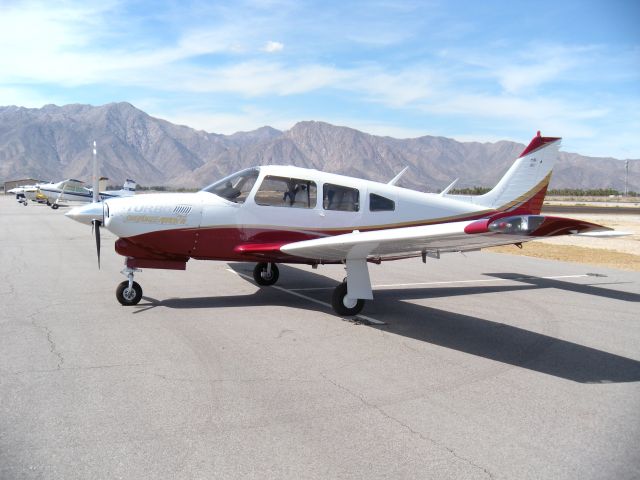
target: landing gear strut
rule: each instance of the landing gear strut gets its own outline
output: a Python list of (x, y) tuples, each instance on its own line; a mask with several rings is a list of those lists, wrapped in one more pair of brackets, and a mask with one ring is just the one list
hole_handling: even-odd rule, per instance
[(137, 272), (141, 270), (126, 267), (120, 272), (124, 275), (127, 276), (128, 280), (121, 282), (116, 289), (116, 295), (118, 302), (125, 306), (132, 306), (138, 304), (142, 297), (142, 289), (140, 285), (133, 280), (134, 276), (134, 272)]
[(263, 262), (256, 265), (253, 271), (253, 276), (256, 283), (262, 286), (269, 286), (274, 285), (277, 281), (279, 277), (279, 269), (275, 263), (265, 263)]

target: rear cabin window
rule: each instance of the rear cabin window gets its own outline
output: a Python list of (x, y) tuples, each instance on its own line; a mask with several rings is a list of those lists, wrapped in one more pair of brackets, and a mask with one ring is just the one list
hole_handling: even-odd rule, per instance
[(395, 202), (392, 200), (382, 196), (375, 194), (371, 193), (369, 197), (369, 205), (370, 211), (395, 211)]
[(355, 212), (359, 211), (359, 191), (353, 188), (341, 186), (333, 184), (324, 184), (323, 189), (323, 208), (327, 210), (346, 211)]
[(257, 205), (299, 208), (315, 208), (317, 201), (317, 188), (315, 182), (302, 179), (273, 176), (266, 176), (255, 195), (254, 199)]

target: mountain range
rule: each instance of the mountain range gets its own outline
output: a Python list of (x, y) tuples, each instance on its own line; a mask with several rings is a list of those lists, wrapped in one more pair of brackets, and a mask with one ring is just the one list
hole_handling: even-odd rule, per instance
[[(301, 121), (285, 132), (266, 126), (253, 131), (224, 135), (197, 130), (153, 117), (126, 102), (96, 106), (75, 104), (63, 106), (48, 105), (38, 109), (13, 106), (0, 107), (0, 182), (28, 177), (46, 180), (69, 178), (91, 181), (91, 143), (97, 141), (101, 175), (111, 178), (109, 184), (117, 184), (130, 177), (145, 186), (158, 185), (194, 188), (204, 186), (228, 174), (246, 167), (267, 164), (288, 164), (387, 182), (406, 166), (410, 168), (399, 185), (424, 191), (439, 191), (459, 176), (457, 187), (493, 186), (523, 149), (523, 144), (507, 141), (491, 143), (461, 142), (444, 137), (426, 136), (410, 139), (400, 139), (372, 135), (353, 129), (316, 121)], [(611, 188), (624, 190), (625, 162), (616, 159), (588, 157), (562, 151), (552, 177), (551, 188)], [(640, 178), (629, 175), (629, 190), (640, 191)], [(640, 160), (630, 160), (630, 171), (638, 171)]]

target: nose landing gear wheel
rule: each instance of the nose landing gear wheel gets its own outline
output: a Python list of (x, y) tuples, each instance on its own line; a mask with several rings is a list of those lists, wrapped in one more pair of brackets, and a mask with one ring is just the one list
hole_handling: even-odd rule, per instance
[(117, 288), (116, 293), (117, 300), (124, 306), (132, 306), (138, 304), (142, 297), (142, 288), (137, 282), (133, 281), (131, 288), (129, 288), (129, 281), (127, 280), (120, 283)]
[(353, 316), (358, 314), (364, 306), (365, 301), (362, 299), (352, 299), (347, 297), (347, 283), (342, 283), (335, 288), (332, 298), (332, 305), (337, 314), (344, 316)]
[(269, 268), (269, 264), (263, 262), (257, 264), (254, 269), (253, 273), (253, 277), (257, 284), (264, 286), (268, 286), (272, 285), (276, 283), (279, 277), (279, 269), (275, 263), (271, 263)]
[(57, 204), (52, 204), (51, 206), (52, 210), (53, 208), (54, 210), (59, 208), (59, 205)]

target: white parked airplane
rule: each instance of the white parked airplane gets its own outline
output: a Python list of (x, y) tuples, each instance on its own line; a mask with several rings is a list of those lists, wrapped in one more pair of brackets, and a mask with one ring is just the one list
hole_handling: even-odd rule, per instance
[(254, 279), (260, 285), (273, 285), (279, 278), (277, 263), (318, 264), (344, 263), (347, 279), (334, 290), (332, 305), (339, 315), (355, 315), (363, 308), (364, 300), (373, 298), (367, 263), (413, 257), (440, 257), (440, 253), (475, 250), (493, 245), (514, 244), (549, 236), (572, 234), (614, 233), (609, 228), (579, 220), (539, 215), (560, 144), (560, 138), (541, 137), (539, 132), (493, 189), (484, 195), (464, 196), (441, 194), (423, 193), (395, 186), (398, 176), (387, 184), (289, 166), (265, 166), (246, 169), (223, 179), (196, 193), (140, 195), (129, 198), (113, 199), (73, 209), (65, 215), (75, 220), (95, 224), (98, 261), (100, 254), (99, 226), (103, 226), (119, 237), (115, 244), (116, 252), (126, 257), (123, 273), (128, 279), (118, 286), (116, 296), (122, 305), (136, 305), (142, 297), (142, 288), (133, 278), (139, 267), (184, 270), (190, 258), (198, 259), (255, 262)]
[[(68, 179), (57, 183), (39, 184), (37, 186), (40, 192), (47, 197), (47, 200), (53, 209), (57, 209), (60, 202), (68, 201), (79, 202), (92, 202), (93, 196), (93, 189), (86, 186), (83, 182), (73, 179)], [(105, 191), (104, 188), (106, 178), (102, 177), (100, 180), (99, 195), (101, 200), (116, 197), (127, 197), (135, 194), (136, 182), (132, 180), (128, 179), (124, 182), (123, 188), (119, 190)]]
[(17, 201), (27, 207), (27, 197), (25, 192), (29, 189), (35, 189), (35, 187), (31, 185), (25, 185), (21, 186), (15, 187), (5, 192), (8, 194), (15, 194)]

